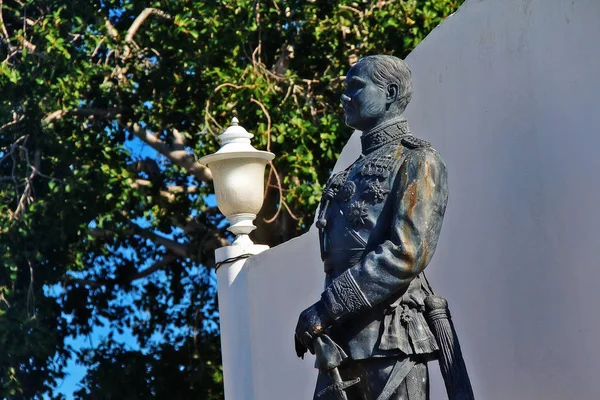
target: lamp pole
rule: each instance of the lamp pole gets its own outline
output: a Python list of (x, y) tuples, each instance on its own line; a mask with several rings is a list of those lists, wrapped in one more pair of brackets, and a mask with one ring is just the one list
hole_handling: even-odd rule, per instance
[(253, 222), (262, 206), (264, 198), (264, 173), (266, 164), (274, 158), (274, 153), (256, 150), (251, 144), (250, 139), (254, 136), (239, 125), (238, 119), (234, 117), (230, 126), (218, 137), (221, 147), (216, 153), (203, 157), (199, 161), (211, 170), (218, 207), (231, 225), (228, 229), (237, 236), (231, 246), (222, 247), (215, 250), (215, 260), (220, 266), (217, 271), (221, 342), (225, 395), (226, 400), (253, 400), (252, 387), (252, 370), (251, 343), (249, 334), (250, 320), (247, 306), (249, 298), (247, 283), (247, 270), (243, 267), (248, 257), (269, 249), (267, 245), (254, 244), (248, 235), (256, 228)]

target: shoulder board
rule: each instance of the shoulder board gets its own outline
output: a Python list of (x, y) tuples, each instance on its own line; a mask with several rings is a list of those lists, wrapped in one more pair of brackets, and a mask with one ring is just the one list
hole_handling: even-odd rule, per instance
[(347, 177), (349, 173), (349, 169), (346, 169), (346, 170), (336, 173), (331, 176), (327, 182), (326, 186), (326, 190), (327, 189), (333, 190), (334, 193), (338, 193), (337, 192), (345, 182)]
[(429, 142), (419, 138), (410, 135), (403, 138), (402, 139), (402, 143), (405, 147), (413, 149), (418, 148), (422, 148), (431, 147), (431, 145)]

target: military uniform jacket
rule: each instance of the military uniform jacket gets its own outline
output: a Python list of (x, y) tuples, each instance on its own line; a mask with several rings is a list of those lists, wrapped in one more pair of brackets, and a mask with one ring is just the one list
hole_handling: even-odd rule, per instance
[(331, 337), (352, 359), (432, 353), (439, 349), (422, 313), (425, 291), (421, 273), (428, 264), (436, 248), (448, 197), (446, 168), (439, 154), (426, 142), (410, 135), (406, 121), (400, 117), (361, 136), (363, 153), (359, 159), (346, 170), (331, 177), (324, 191), (318, 223), (326, 275), (326, 288), (321, 297), (329, 315), (335, 322), (328, 332)]

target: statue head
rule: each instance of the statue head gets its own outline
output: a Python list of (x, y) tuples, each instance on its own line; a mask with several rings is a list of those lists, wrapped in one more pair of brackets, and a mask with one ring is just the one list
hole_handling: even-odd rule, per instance
[(344, 109), (345, 121), (349, 127), (366, 132), (389, 120), (400, 116), (412, 97), (412, 89), (411, 72), (407, 64), (402, 60), (396, 57), (387, 55), (378, 55), (361, 58), (348, 72), (345, 81), (346, 87), (341, 97), (341, 101)]

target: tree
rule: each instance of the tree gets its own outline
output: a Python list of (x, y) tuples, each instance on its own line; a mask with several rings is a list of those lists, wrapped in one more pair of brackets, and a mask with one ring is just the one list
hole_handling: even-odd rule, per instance
[[(51, 394), (64, 375), (66, 360), (75, 353), (90, 370), (78, 395), (82, 398), (222, 398), (213, 250), (232, 240), (223, 227), (223, 217), (210, 200), (211, 174), (196, 158), (217, 150), (216, 137), (234, 115), (255, 135), (254, 146), (276, 152), (277, 158), (267, 167), (267, 188), (256, 240), (273, 246), (307, 230), (313, 218), (321, 189), (351, 131), (343, 126), (338, 103), (345, 72), (361, 55), (384, 53), (405, 57), (431, 29), (458, 7), (462, 0), (348, 1), (309, 0), (167, 1), (109, 0), (0, 0), (0, 350), (0, 397), (31, 399)], [(90, 334), (94, 327), (107, 324), (115, 331), (131, 330), (140, 347), (133, 350), (110, 335), (94, 349), (73, 349), (64, 343), (67, 337)]]

